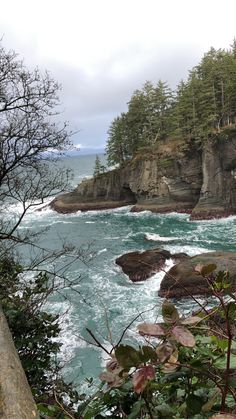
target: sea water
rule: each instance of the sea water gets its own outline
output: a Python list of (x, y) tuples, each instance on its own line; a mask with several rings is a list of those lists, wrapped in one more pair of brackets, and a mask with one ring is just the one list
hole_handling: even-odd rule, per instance
[[(74, 382), (79, 389), (85, 389), (86, 377), (98, 377), (107, 355), (101, 349), (88, 343), (93, 340), (86, 329), (90, 330), (107, 350), (117, 343), (125, 329), (124, 342), (136, 342), (138, 338), (136, 331), (137, 322), (146, 321), (154, 321), (160, 318), (160, 309), (162, 300), (157, 294), (160, 283), (164, 275), (163, 271), (140, 283), (132, 283), (115, 263), (115, 259), (124, 253), (136, 250), (141, 251), (155, 247), (160, 247), (173, 253), (184, 252), (192, 256), (203, 252), (216, 251), (236, 251), (236, 216), (219, 220), (191, 222), (188, 215), (173, 213), (161, 215), (146, 211), (139, 213), (132, 213), (129, 206), (111, 210), (82, 212), (71, 214), (59, 214), (45, 206), (40, 212), (33, 208), (26, 216), (20, 228), (35, 231), (45, 228), (45, 232), (39, 240), (38, 244), (52, 250), (59, 249), (63, 241), (72, 245), (82, 253), (81, 257), (72, 263), (63, 255), (56, 265), (50, 264), (49, 270), (68, 264), (67, 275), (73, 285), (64, 287), (60, 294), (56, 294), (48, 301), (47, 309), (60, 314), (62, 331), (60, 337), (62, 344), (60, 357), (65, 365), (64, 374), (66, 379)], [(92, 175), (94, 165), (95, 155), (62, 158), (58, 164), (73, 169), (74, 177), (71, 183), (71, 190), (83, 179)], [(184, 300), (177, 303), (183, 313), (192, 310), (192, 301)], [(18, 205), (12, 205), (10, 212), (13, 217), (19, 210)], [(174, 263), (170, 260), (165, 266), (166, 272)], [(103, 163), (105, 156), (100, 156)]]

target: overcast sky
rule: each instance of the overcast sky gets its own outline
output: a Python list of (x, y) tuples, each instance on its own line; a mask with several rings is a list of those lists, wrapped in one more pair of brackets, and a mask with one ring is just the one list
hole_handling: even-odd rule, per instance
[(186, 78), (189, 70), (198, 63), (204, 53), (212, 46), (216, 48), (228, 48), (236, 34), (236, 0), (72, 0), (0, 0), (0, 35), (3, 39), (2, 44), (8, 49), (14, 49), (25, 61), (27, 66), (39, 66), (41, 70), (48, 69), (53, 77), (62, 84), (61, 98), (64, 111), (62, 118), (70, 121), (72, 130), (80, 131), (74, 137), (74, 143), (87, 148), (99, 148), (105, 146), (109, 124), (113, 118), (127, 109), (127, 103), (133, 91), (142, 87), (146, 79), (155, 82), (159, 79), (166, 81), (173, 87), (182, 79)]

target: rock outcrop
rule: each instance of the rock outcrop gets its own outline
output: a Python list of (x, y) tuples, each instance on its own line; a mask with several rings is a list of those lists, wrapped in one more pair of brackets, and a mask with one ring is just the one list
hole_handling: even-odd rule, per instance
[(133, 205), (132, 211), (139, 211), (148, 210), (160, 213), (175, 211), (191, 213), (191, 219), (214, 218), (236, 214), (236, 137), (227, 140), (223, 139), (212, 142), (208, 142), (203, 146), (203, 150), (198, 150), (195, 144), (187, 144), (178, 140), (168, 140), (161, 142), (155, 152), (150, 150), (136, 155), (133, 159), (120, 168), (97, 176), (95, 178), (83, 181), (73, 192), (59, 196), (51, 204), (52, 208), (59, 212), (67, 213), (80, 210), (84, 211), (94, 209), (105, 209), (118, 207), (124, 205)]
[(189, 297), (192, 295), (211, 295), (212, 291), (208, 284), (207, 280), (200, 275), (195, 271), (195, 267), (199, 264), (203, 265), (214, 264), (218, 267), (215, 272), (220, 271), (230, 271), (230, 281), (232, 286), (232, 290), (236, 291), (236, 253), (230, 252), (212, 252), (208, 253), (205, 253), (192, 257), (187, 258), (171, 268), (169, 272), (163, 277), (158, 294), (160, 297), (171, 298)]
[(134, 282), (142, 281), (150, 277), (155, 273), (159, 271), (164, 267), (166, 260), (172, 258), (177, 261), (182, 260), (189, 257), (183, 253), (171, 255), (170, 252), (159, 248), (155, 248), (141, 252), (136, 251), (127, 253), (123, 255), (116, 259), (116, 263), (121, 267), (124, 273), (128, 275), (130, 280)]
[(109, 209), (119, 207), (126, 205), (131, 205), (136, 203), (136, 198), (127, 181), (129, 174), (129, 168), (127, 167), (122, 170), (117, 169), (100, 175), (90, 179), (82, 181), (74, 191), (59, 196), (52, 201), (51, 206), (52, 208), (61, 213), (70, 213), (78, 211), (99, 210)]
[(203, 182), (200, 194), (200, 198), (191, 215), (191, 219), (204, 219), (225, 217), (236, 213), (236, 138), (233, 139), (222, 141), (206, 143), (202, 155), (202, 164)]

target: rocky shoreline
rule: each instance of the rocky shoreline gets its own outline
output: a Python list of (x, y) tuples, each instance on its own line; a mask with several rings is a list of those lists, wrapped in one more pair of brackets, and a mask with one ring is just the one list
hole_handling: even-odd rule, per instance
[(130, 161), (126, 162), (123, 167), (98, 175), (92, 179), (84, 180), (74, 191), (55, 198), (50, 205), (56, 211), (62, 213), (69, 213), (78, 211), (101, 210), (110, 209), (132, 204), (131, 211), (135, 212), (148, 210), (157, 213), (177, 212), (190, 214), (190, 220), (197, 220), (227, 217), (236, 214), (236, 138), (226, 139), (220, 139), (206, 142), (201, 150), (190, 144), (187, 148), (183, 142), (177, 143), (173, 140), (165, 140), (156, 151), (138, 155)]
[(216, 265), (215, 273), (219, 271), (230, 271), (230, 276), (229, 278), (231, 286), (231, 291), (236, 291), (236, 252), (211, 252), (205, 253), (191, 257), (184, 253), (172, 254), (169, 251), (158, 248), (154, 248), (143, 252), (130, 252), (123, 255), (116, 259), (116, 263), (121, 267), (123, 271), (129, 278), (133, 282), (143, 281), (150, 277), (157, 272), (163, 271), (167, 260), (172, 259), (175, 264), (169, 271), (165, 273), (164, 278), (162, 279), (158, 293), (159, 296), (165, 298), (185, 298), (193, 296), (202, 295), (207, 296), (212, 295), (213, 292), (208, 280), (202, 276), (195, 270), (198, 265), (205, 266), (211, 264)]

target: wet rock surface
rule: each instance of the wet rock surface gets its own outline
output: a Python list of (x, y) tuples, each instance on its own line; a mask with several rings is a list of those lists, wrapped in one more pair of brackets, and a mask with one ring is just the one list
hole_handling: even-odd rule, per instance
[(220, 271), (230, 271), (230, 281), (232, 285), (232, 290), (236, 290), (236, 252), (208, 252), (210, 253), (205, 253), (192, 257), (187, 258), (181, 261), (170, 269), (170, 271), (163, 277), (158, 294), (160, 297), (171, 298), (176, 298), (189, 297), (192, 295), (212, 295), (212, 290), (209, 286), (207, 279), (198, 274), (195, 270), (195, 267), (199, 264), (203, 265), (214, 264), (218, 267), (215, 272)]
[(116, 263), (120, 266), (125, 274), (128, 275), (130, 280), (134, 282), (142, 281), (150, 277), (155, 273), (163, 269), (165, 264), (166, 260), (172, 258), (177, 261), (185, 259), (189, 257), (184, 253), (181, 253), (172, 255), (169, 251), (158, 248), (154, 248), (143, 252), (136, 251), (127, 253), (123, 255), (116, 259)]

